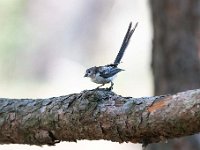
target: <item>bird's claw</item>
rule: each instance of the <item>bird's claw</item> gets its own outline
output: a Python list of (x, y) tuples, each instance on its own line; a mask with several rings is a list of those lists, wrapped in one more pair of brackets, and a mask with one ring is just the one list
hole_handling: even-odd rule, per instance
[(108, 87), (110, 88), (106, 88), (106, 90), (111, 91), (113, 88), (113, 86)]

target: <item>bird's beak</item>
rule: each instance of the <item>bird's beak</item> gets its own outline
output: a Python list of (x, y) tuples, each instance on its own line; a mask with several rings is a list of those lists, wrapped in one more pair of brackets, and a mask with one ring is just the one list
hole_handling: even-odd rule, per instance
[(88, 76), (87, 72), (84, 76), (84, 77), (88, 77)]

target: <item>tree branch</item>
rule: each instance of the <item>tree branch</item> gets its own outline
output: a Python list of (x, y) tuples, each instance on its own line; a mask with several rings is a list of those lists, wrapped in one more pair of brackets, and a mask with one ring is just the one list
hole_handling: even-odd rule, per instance
[(194, 134), (200, 132), (200, 89), (197, 89), (171, 95), (139, 98), (123, 97), (109, 91), (101, 90), (96, 90), (84, 91), (80, 93), (46, 99), (12, 99), (0, 98), (0, 144), (6, 144), (11, 143), (40, 145), (47, 144), (52, 145), (60, 141), (74, 141), (83, 139), (94, 140), (104, 139), (119, 142), (129, 142), (138, 143), (148, 142), (146, 143), (158, 142), (166, 139), (179, 137)]

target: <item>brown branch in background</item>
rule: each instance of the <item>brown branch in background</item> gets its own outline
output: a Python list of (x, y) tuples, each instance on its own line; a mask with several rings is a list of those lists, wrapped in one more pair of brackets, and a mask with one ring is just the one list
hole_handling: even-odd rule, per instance
[(52, 145), (61, 141), (74, 141), (83, 139), (92, 140), (97, 140), (101, 139), (119, 142), (147, 143), (158, 142), (168, 139), (194, 134), (200, 132), (200, 89), (197, 89), (171, 95), (139, 98), (124, 97), (117, 95), (111, 91), (99, 90), (87, 90), (80, 93), (46, 99), (12, 99), (0, 98), (0, 144), (10, 144), (12, 143), (38, 145), (48, 144)]

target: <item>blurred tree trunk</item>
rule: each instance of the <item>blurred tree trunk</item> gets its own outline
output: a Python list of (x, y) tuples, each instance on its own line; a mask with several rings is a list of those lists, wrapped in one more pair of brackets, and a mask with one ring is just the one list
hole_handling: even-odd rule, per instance
[[(150, 5), (151, 7), (154, 32), (153, 46), (152, 59), (152, 66), (154, 78), (155, 92), (156, 95), (164, 94), (169, 93), (173, 94), (173, 93), (188, 89), (200, 88), (200, 0), (150, 0)], [(194, 135), (196, 136), (182, 138), (174, 140), (170, 140), (168, 144), (153, 144), (149, 146), (149, 149), (155, 150), (159, 149), (174, 150), (193, 150), (200, 149), (200, 135)]]

